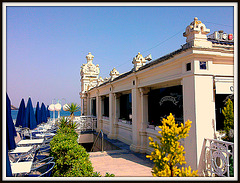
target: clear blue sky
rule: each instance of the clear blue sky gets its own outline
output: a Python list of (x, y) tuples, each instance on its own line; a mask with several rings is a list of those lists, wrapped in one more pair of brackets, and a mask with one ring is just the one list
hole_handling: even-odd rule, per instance
[(139, 52), (145, 56), (152, 53), (153, 60), (158, 58), (178, 49), (186, 42), (186, 38), (182, 36), (185, 29), (193, 20), (195, 16), (201, 21), (210, 29), (212, 33), (219, 30), (223, 30), (227, 33), (233, 33), (234, 18), (233, 7), (126, 7), (16, 7), (9, 7), (7, 9), (7, 76), (7, 92), (11, 100), (12, 104), (18, 107), (22, 98), (24, 98), (26, 104), (28, 96), (31, 96), (34, 107), (37, 101), (47, 104), (51, 104), (53, 98), (60, 99), (64, 98), (69, 102), (75, 102), (80, 104), (80, 100), (79, 93), (81, 89), (80, 80), (80, 69), (82, 64), (87, 62), (85, 58), (89, 51), (94, 55), (93, 64), (100, 64), (100, 76), (105, 77), (109, 77), (109, 73), (114, 67), (121, 73), (131, 70), (133, 66), (132, 61), (133, 57)]

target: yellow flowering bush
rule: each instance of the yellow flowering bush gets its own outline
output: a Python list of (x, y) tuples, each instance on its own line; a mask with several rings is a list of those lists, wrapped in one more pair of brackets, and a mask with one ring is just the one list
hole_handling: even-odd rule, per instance
[(191, 121), (186, 121), (184, 126), (182, 123), (179, 127), (175, 122), (174, 116), (170, 113), (166, 120), (165, 117), (162, 122), (162, 126), (158, 127), (162, 130), (158, 132), (162, 136), (156, 136), (160, 141), (160, 145), (156, 141), (154, 142), (152, 137), (149, 137), (150, 142), (149, 143), (150, 147), (154, 148), (154, 151), (150, 153), (152, 154), (145, 156), (154, 162), (155, 164), (153, 168), (152, 175), (159, 177), (177, 177), (175, 176), (184, 177), (189, 177), (198, 176), (197, 171), (192, 171), (190, 166), (187, 168), (178, 168), (177, 165), (187, 164), (186, 163), (184, 155), (185, 154), (184, 147), (180, 144), (179, 140), (188, 136), (189, 131), (191, 127)]

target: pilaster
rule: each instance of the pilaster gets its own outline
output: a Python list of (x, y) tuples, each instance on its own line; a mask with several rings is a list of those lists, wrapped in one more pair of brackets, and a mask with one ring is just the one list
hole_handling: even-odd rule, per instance
[(117, 138), (116, 131), (116, 125), (115, 120), (116, 112), (115, 108), (116, 109), (115, 103), (116, 105), (116, 95), (111, 91), (109, 94), (109, 115), (110, 127), (110, 131), (108, 135), (108, 138), (112, 139), (116, 139)]
[(97, 92), (96, 103), (96, 107), (97, 121), (97, 132), (100, 131), (101, 127), (101, 123), (100, 125), (102, 115), (101, 110), (101, 96), (99, 96), (99, 92)]
[(141, 147), (141, 139), (139, 131), (140, 131), (141, 127), (141, 100), (140, 91), (136, 88), (138, 87), (134, 87), (133, 89), (132, 87), (132, 143), (130, 147), (130, 149), (136, 152), (139, 152)]
[(148, 88), (139, 88), (141, 99), (141, 128), (139, 132), (140, 133), (141, 143), (140, 152), (145, 154), (148, 146), (147, 141), (147, 135), (146, 131), (148, 119), (148, 92), (151, 90)]
[(90, 110), (91, 112), (91, 105), (90, 107), (91, 103), (90, 99), (91, 101), (90, 96), (88, 93), (87, 98), (87, 104), (86, 109), (87, 109), (86, 113), (87, 111), (86, 115), (90, 115), (91, 114)]

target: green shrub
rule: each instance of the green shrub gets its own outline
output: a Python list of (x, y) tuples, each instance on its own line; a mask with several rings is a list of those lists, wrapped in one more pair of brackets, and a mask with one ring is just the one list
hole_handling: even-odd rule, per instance
[(226, 101), (226, 106), (222, 111), (223, 115), (225, 116), (224, 123), (224, 129), (226, 133), (225, 139), (223, 139), (229, 141), (233, 142), (234, 136), (233, 138), (233, 134), (232, 132), (234, 128), (234, 116), (233, 107), (233, 103), (229, 98), (227, 102)]
[[(94, 172), (93, 175), (93, 177), (101, 177), (103, 176), (99, 173), (101, 172)], [(113, 174), (109, 174), (107, 171), (104, 177), (115, 177), (115, 175)]]
[(77, 141), (78, 134), (74, 131), (74, 129), (67, 127), (69, 126), (62, 127), (64, 128), (60, 128), (50, 143), (51, 151), (51, 156), (53, 156), (56, 164), (53, 170), (53, 176), (57, 177), (61, 176), (62, 177), (71, 177), (88, 176), (92, 176), (93, 172), (93, 168), (91, 163), (89, 159), (89, 155), (86, 151), (85, 148), (78, 144)]
[[(59, 127), (60, 127), (57, 132), (57, 135), (54, 136), (50, 143), (51, 151), (51, 156), (54, 157), (55, 165), (54, 169), (53, 170), (53, 176), (56, 177), (101, 177), (100, 173), (94, 172), (93, 173), (93, 168), (91, 162), (89, 158), (89, 155), (86, 150), (83, 146), (79, 145), (77, 141), (78, 135), (75, 130), (74, 123), (70, 124), (63, 119), (60, 123)], [(115, 175), (107, 173), (106, 173), (105, 177), (112, 177)]]
[(230, 167), (229, 168), (230, 177), (234, 177), (234, 173), (233, 160), (233, 156), (231, 156), (229, 160)]
[(61, 117), (58, 123), (59, 128), (63, 128), (68, 127), (72, 129), (76, 129), (77, 126), (76, 123), (75, 123), (70, 119), (67, 117), (63, 117), (65, 116)]

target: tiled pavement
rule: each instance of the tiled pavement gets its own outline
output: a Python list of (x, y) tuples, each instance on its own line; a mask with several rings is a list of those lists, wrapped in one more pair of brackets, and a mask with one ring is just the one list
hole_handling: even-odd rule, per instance
[(90, 155), (90, 159), (94, 168), (94, 171), (99, 172), (100, 172), (100, 174), (104, 176), (107, 172), (115, 175), (115, 177), (150, 177), (152, 176), (151, 171), (153, 166), (150, 162), (143, 159), (135, 155), (137, 153), (132, 153), (131, 151), (125, 150), (113, 150), (113, 151), (95, 152), (91, 152)]
[(117, 140), (112, 140), (105, 137), (106, 138), (104, 139), (109, 141), (116, 146), (120, 148), (120, 150), (116, 150), (100, 152), (90, 152), (90, 159), (94, 168), (94, 171), (99, 172), (100, 172), (100, 174), (104, 176), (107, 172), (115, 175), (115, 177), (152, 177), (152, 175), (151, 171), (153, 166), (153, 162), (148, 159), (147, 159), (145, 154), (136, 153), (130, 150), (128, 145), (124, 143)]

